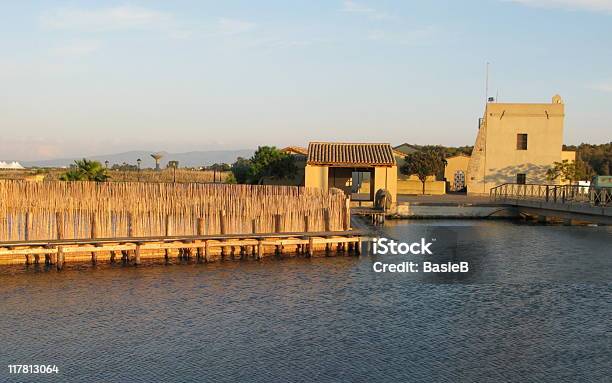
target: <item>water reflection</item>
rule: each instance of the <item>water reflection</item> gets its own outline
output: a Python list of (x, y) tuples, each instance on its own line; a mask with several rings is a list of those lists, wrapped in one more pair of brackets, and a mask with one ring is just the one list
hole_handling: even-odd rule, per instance
[[(516, 225), (512, 222), (464, 221), (389, 221), (379, 234), (408, 242), (423, 236), (439, 238), (439, 259), (469, 259), (474, 268), (466, 275), (380, 274), (372, 272), (373, 261), (402, 262), (407, 256), (375, 256), (298, 259), (124, 267), (120, 265), (70, 266), (61, 273), (17, 266), (3, 269), (0, 275), (0, 363), (55, 363), (60, 369), (60, 376), (47, 379), (64, 382), (101, 381), (161, 382), (176, 381), (450, 381), (605, 381), (608, 377), (610, 356), (608, 318), (612, 313), (612, 258), (609, 251), (611, 232), (608, 228), (589, 228)], [(9, 376), (5, 367), (0, 370), (0, 381), (40, 381), (41, 377)]]

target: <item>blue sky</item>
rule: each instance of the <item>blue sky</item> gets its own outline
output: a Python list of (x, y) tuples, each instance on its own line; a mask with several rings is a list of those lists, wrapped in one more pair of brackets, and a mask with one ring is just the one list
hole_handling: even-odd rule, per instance
[(483, 111), (485, 62), (490, 62), (490, 96), (498, 95), (501, 102), (548, 102), (554, 93), (560, 93), (566, 102), (565, 143), (610, 142), (612, 127), (612, 0), (364, 1), (225, 1), (132, 1), (128, 2), (62, 1), (2, 2), (0, 8), (0, 121), (2, 128), (0, 160), (26, 160), (111, 153), (129, 150), (157, 150), (178, 151), (253, 148), (259, 145), (304, 145), (310, 140), (332, 140), (455, 145), (472, 145), (476, 134), (476, 121)]

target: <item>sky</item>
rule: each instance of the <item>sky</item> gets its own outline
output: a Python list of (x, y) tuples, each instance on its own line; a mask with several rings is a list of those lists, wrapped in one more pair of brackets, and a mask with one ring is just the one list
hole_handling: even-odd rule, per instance
[(551, 0), (415, 1), (367, 0), (233, 1), (0, 1), (0, 160), (33, 160), (115, 153), (132, 150), (183, 152), (199, 150), (251, 149), (261, 145), (304, 146), (310, 141), (378, 142), (453, 145), (473, 145), (485, 101), (485, 66), (489, 62), (489, 94), (502, 102), (548, 102), (558, 92), (566, 103), (565, 144), (610, 142), (612, 127), (612, 0)]

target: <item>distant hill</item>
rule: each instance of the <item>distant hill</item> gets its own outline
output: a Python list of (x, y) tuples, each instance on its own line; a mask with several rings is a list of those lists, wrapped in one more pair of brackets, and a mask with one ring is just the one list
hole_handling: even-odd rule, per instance
[[(172, 153), (162, 152), (164, 155), (160, 162), (162, 167), (165, 167), (170, 160), (174, 160), (179, 161), (179, 167), (196, 167), (218, 163), (233, 163), (237, 157), (250, 157), (255, 152), (252, 150), (220, 150), (216, 151), (195, 151), (183, 153)], [(109, 168), (114, 164), (120, 164), (124, 163), (135, 164), (139, 157), (142, 161), (142, 168), (152, 168), (156, 165), (150, 154), (155, 151), (132, 151), (122, 153), (103, 155), (86, 156), (87, 159), (100, 161), (102, 163), (109, 160)], [(24, 161), (20, 163), (26, 167), (63, 167), (68, 166), (76, 160), (81, 158), (64, 158), (48, 160), (34, 161)]]

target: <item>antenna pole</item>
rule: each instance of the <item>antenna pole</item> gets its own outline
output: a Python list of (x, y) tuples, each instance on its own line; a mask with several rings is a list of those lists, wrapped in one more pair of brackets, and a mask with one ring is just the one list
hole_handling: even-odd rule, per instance
[(487, 60), (486, 64), (486, 68), (485, 85), (485, 103), (488, 103), (488, 93), (489, 75), (489, 66), (490, 64)]

